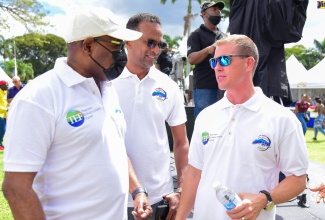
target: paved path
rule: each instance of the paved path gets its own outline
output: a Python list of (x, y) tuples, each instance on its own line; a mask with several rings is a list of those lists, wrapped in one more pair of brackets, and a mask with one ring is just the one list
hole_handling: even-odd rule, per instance
[[(310, 206), (310, 208), (302, 208), (297, 205), (298, 200), (295, 199), (292, 201), (277, 205), (277, 211), (276, 220), (325, 220), (325, 204), (321, 203), (322, 204), (316, 204), (314, 194), (309, 191), (311, 190), (306, 189), (307, 197), (307, 202)], [(324, 180), (325, 182), (325, 164), (316, 163), (312, 161), (310, 161), (309, 167), (307, 172), (309, 176), (311, 186), (314, 182)], [(171, 153), (171, 166), (172, 175), (177, 179), (176, 173), (173, 153)], [(191, 214), (188, 218), (188, 220), (192, 219)]]

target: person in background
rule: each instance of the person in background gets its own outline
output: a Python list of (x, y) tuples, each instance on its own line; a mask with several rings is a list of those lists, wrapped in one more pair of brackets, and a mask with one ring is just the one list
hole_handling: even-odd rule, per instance
[(301, 96), (301, 100), (297, 101), (295, 105), (295, 108), (294, 112), (296, 115), (298, 119), (301, 123), (302, 129), (305, 136), (307, 129), (307, 123), (305, 119), (305, 115), (306, 116), (308, 112), (308, 108), (310, 107), (312, 102), (311, 103), (311, 98), (308, 94), (304, 94)]
[(317, 116), (314, 120), (314, 125), (313, 127), (314, 131), (314, 135), (313, 140), (317, 140), (317, 135), (319, 130), (324, 136), (325, 134), (325, 127), (324, 129), (323, 125), (325, 118), (325, 110), (324, 105), (321, 98), (317, 98), (319, 99), (315, 99), (316, 103), (315, 113), (316, 111), (318, 115)]
[[(244, 35), (231, 35), (215, 42), (216, 48), (214, 58), (210, 59), (211, 68), (214, 69), (219, 88), (226, 91), (224, 98), (203, 110), (199, 115), (196, 120), (189, 151), (189, 166), (184, 180), (180, 206), (177, 213), (176, 220), (185, 220), (194, 205), (193, 220), (214, 219), (222, 220), (231, 219), (237, 219), (248, 220), (253, 219), (274, 220), (276, 213), (274, 205), (285, 202), (301, 193), (306, 185), (306, 171), (308, 167), (308, 160), (307, 149), (300, 123), (291, 111), (280, 105), (264, 95), (261, 89), (253, 85), (253, 78), (259, 58), (257, 47), (251, 39)], [(229, 211), (218, 201), (213, 186), (217, 181), (237, 192), (242, 201), (233, 209)], [(279, 169), (287, 176), (282, 182), (278, 183)]]
[(3, 141), (6, 128), (6, 120), (8, 107), (7, 96), (8, 84), (5, 80), (1, 80), (0, 83), (0, 150), (4, 150), (4, 146)]
[[(4, 168), (5, 174), (2, 189), (15, 219), (127, 219), (126, 209), (128, 193), (141, 186), (134, 174), (133, 168), (126, 154), (124, 137), (126, 128), (124, 117), (118, 102), (117, 95), (108, 79), (112, 79), (119, 75), (119, 64), (126, 56), (124, 49), (124, 40), (135, 40), (142, 36), (140, 32), (127, 29), (120, 25), (110, 10), (97, 7), (90, 7), (76, 11), (68, 18), (66, 36), (68, 57), (57, 58), (53, 69), (37, 77), (14, 98), (10, 106), (4, 155)], [(146, 219), (151, 213), (151, 208), (145, 195), (140, 193), (135, 198), (136, 208), (133, 213), (137, 219)], [(129, 175), (132, 175), (132, 181), (129, 185)]]
[[(148, 193), (148, 198), (153, 210), (153, 214), (151, 219), (155, 219), (156, 212), (156, 208), (160, 205), (164, 204), (165, 199), (169, 205), (169, 211), (167, 219), (174, 219), (179, 204), (179, 200), (185, 172), (187, 167), (187, 157), (189, 144), (187, 139), (185, 123), (186, 121), (186, 115), (183, 98), (176, 83), (167, 76), (155, 68), (154, 64), (160, 53), (162, 46), (163, 35), (161, 22), (159, 17), (149, 13), (140, 13), (131, 17), (128, 21), (126, 27), (130, 29), (142, 32), (142, 36), (137, 40), (133, 41), (126, 41), (126, 45), (128, 56), (127, 64), (122, 73), (119, 77), (112, 81), (113, 86), (117, 92), (122, 110), (124, 114), (127, 126), (126, 137), (126, 145), (127, 153), (134, 167), (135, 172), (144, 188), (137, 189), (137, 192)], [(173, 147), (177, 173), (177, 188), (174, 192), (173, 180), (170, 168), (170, 151), (165, 122), (170, 126), (174, 143)], [(133, 209), (133, 199), (129, 195), (129, 202), (128, 215), (129, 219), (133, 219), (130, 213)]]
[(170, 54), (169, 53), (169, 47), (167, 43), (163, 43), (162, 51), (161, 52), (157, 59), (156, 65), (155, 65), (157, 69), (169, 76), (171, 71), (173, 67), (173, 62)]
[(214, 42), (228, 35), (218, 29), (217, 26), (221, 20), (221, 11), (226, 5), (221, 1), (215, 2), (205, 1), (201, 6), (201, 16), (204, 22), (201, 26), (191, 33), (187, 41), (187, 53), (188, 61), (191, 65), (195, 65), (193, 72), (193, 88), (194, 110), (194, 119), (196, 119), (197, 115), (206, 107), (221, 99), (223, 95), (223, 91), (219, 90), (215, 75), (209, 64), (209, 59), (212, 58), (215, 50)]
[(7, 98), (8, 104), (10, 104), (12, 100), (23, 87), (24, 89), (25, 84), (22, 83), (20, 78), (19, 76), (15, 76), (12, 78), (12, 82), (14, 85), (8, 89)]
[(323, 184), (322, 182), (319, 186), (312, 188), (309, 189), (313, 192), (317, 192), (316, 202), (319, 204), (322, 199), (324, 204), (325, 202), (325, 181)]

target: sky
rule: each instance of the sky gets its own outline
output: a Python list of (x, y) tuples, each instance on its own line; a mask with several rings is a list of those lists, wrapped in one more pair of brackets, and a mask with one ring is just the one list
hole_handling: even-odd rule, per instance
[[(184, 26), (184, 17), (187, 13), (188, 0), (178, 0), (173, 4), (168, 0), (165, 5), (161, 5), (160, 0), (110, 0), (106, 1), (96, 0), (38, 0), (49, 13), (46, 17), (51, 24), (51, 26), (47, 27), (45, 33), (51, 33), (64, 38), (66, 14), (80, 7), (91, 6), (101, 6), (109, 8), (121, 21), (121, 23), (125, 25), (129, 17), (140, 12), (148, 12), (156, 15), (160, 17), (162, 24), (163, 32), (173, 38), (177, 36), (183, 36)], [(303, 37), (299, 42), (284, 45), (287, 47), (291, 47), (297, 44), (301, 44), (308, 48), (314, 47), (313, 43), (314, 39), (321, 41), (325, 38), (325, 9), (317, 9), (317, 0), (309, 0), (309, 3), (307, 11), (307, 21), (306, 21), (303, 33)], [(27, 32), (21, 24), (13, 22), (10, 30), (1, 30), (1, 34), (6, 38), (23, 35)], [(191, 32), (204, 22), (200, 16), (200, 6), (198, 2), (194, 0), (192, 0), (192, 14), (198, 14), (192, 21), (191, 26)], [(186, 43), (187, 37), (186, 35), (180, 43), (180, 49), (182, 55), (186, 54)], [(218, 25), (221, 31), (226, 32), (229, 23), (227, 18)]]

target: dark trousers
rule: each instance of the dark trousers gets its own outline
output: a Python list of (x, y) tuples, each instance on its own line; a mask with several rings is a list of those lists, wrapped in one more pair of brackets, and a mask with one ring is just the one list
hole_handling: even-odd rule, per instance
[(4, 145), (2, 144), (6, 128), (6, 118), (0, 118), (0, 139), (1, 143), (0, 141), (0, 146)]

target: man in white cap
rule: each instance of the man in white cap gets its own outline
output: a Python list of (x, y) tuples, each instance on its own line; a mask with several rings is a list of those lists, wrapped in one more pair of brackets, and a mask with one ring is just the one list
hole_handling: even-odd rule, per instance
[[(111, 11), (103, 8), (89, 8), (76, 12), (67, 22), (68, 29), (66, 38), (68, 54), (67, 58), (58, 58), (53, 69), (36, 78), (12, 101), (9, 113), (7, 129), (7, 146), (4, 157), (4, 166), (5, 176), (3, 184), (3, 192), (9, 204), (15, 219), (127, 219), (126, 211), (128, 191), (132, 192), (141, 185), (136, 181), (129, 185), (128, 163), (132, 174), (133, 169), (125, 151), (124, 136), (126, 127), (124, 117), (119, 105), (115, 91), (111, 87), (110, 80), (119, 75), (120, 69), (124, 67), (126, 60), (124, 49), (124, 40), (132, 41), (138, 39), (143, 34), (125, 28), (116, 22)], [(152, 213), (145, 194), (136, 197), (137, 207), (134, 212), (137, 219), (147, 218)]]

